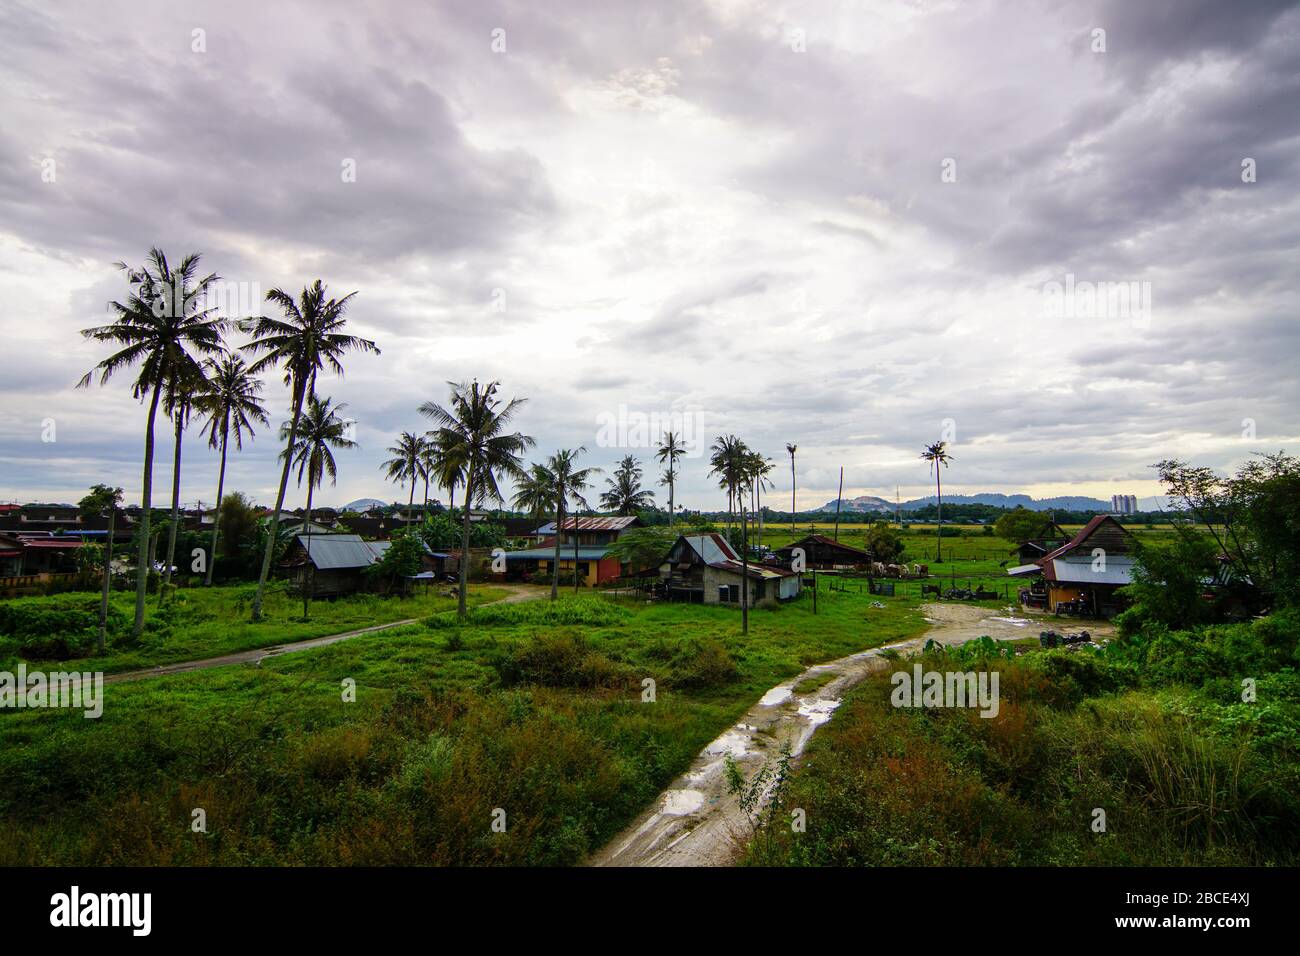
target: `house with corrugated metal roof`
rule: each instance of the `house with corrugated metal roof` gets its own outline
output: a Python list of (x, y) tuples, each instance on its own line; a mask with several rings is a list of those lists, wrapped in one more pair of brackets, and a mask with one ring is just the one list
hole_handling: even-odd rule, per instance
[(804, 559), (804, 567), (810, 570), (846, 570), (866, 566), (874, 559), (869, 552), (845, 544), (826, 536), (818, 534), (810, 534), (779, 549), (774, 552), (783, 565), (791, 566), (796, 548), (802, 550)]
[(1040, 583), (1046, 594), (1046, 609), (1055, 613), (1066, 611), (1108, 618), (1123, 608), (1116, 591), (1131, 582), (1134, 563), (1135, 540), (1132, 534), (1111, 515), (1096, 515), (1072, 539), (1032, 562), (1009, 569), (1008, 575)]
[[(620, 577), (624, 568), (617, 558), (606, 557), (610, 547), (626, 530), (644, 525), (637, 516), (569, 516), (564, 519), (559, 532), (560, 551), (559, 568), (561, 575), (570, 575), (576, 570), (580, 581), (589, 587)], [(550, 522), (537, 529), (538, 545), (532, 548), (505, 553), (509, 573), (533, 573), (542, 577), (550, 574), (555, 558), (556, 522)]]
[(710, 604), (740, 604), (743, 586), (747, 588), (749, 607), (767, 598), (789, 600), (798, 596), (801, 589), (801, 576), (797, 573), (774, 565), (750, 563), (746, 566), (725, 538), (717, 533), (679, 536), (659, 568), (665, 594), (669, 599)]
[(283, 562), (295, 587), (301, 589), (310, 585), (313, 596), (329, 596), (353, 593), (366, 588), (369, 583), (364, 571), (380, 559), (390, 542), (369, 542), (354, 534), (296, 535)]

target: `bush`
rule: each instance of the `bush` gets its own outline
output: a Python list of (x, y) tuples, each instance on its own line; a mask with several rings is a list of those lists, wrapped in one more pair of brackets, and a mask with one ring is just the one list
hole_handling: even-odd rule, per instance
[(513, 645), (503, 652), (499, 652), (490, 661), (504, 685), (533, 684), (549, 687), (586, 688), (627, 686), (634, 677), (627, 668), (612, 661), (602, 653), (592, 648), (581, 635), (562, 633), (554, 635), (538, 636)]
[(671, 660), (669, 670), (669, 683), (677, 687), (691, 689), (703, 689), (721, 686), (738, 679), (739, 673), (736, 663), (726, 648), (719, 641), (712, 639), (701, 640), (689, 639), (683, 642)]
[[(510, 604), (503, 603), (471, 609), (468, 615), (468, 624), (483, 626), (510, 626), (525, 625), (548, 626), (603, 626), (624, 624), (630, 617), (631, 612), (606, 598), (588, 596), (576, 598), (569, 597), (556, 601), (534, 601)], [(430, 628), (452, 628), (461, 626), (454, 613), (448, 612), (430, 617), (425, 623)]]
[[(23, 598), (0, 603), (0, 634), (17, 640), (20, 655), (29, 659), (49, 659), (62, 660), (86, 655), (93, 650), (98, 631), (100, 596), (88, 593), (70, 593), (51, 597)], [(117, 635), (127, 632), (128, 616), (110, 602), (108, 614), (108, 634)]]

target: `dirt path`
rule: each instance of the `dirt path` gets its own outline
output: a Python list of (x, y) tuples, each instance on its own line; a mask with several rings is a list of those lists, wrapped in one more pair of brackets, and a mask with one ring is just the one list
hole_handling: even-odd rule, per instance
[[(817, 727), (829, 720), (848, 690), (874, 671), (888, 666), (879, 647), (809, 668), (796, 677), (772, 688), (734, 725), (706, 747), (682, 776), (627, 828), (587, 861), (590, 866), (717, 866), (731, 863), (744, 844), (749, 826), (734, 797), (727, 793), (724, 768), (729, 753), (748, 778), (768, 759), (775, 759), (783, 742), (789, 741), (793, 756), (800, 756)], [(943, 644), (959, 644), (986, 634), (999, 640), (1034, 637), (1044, 628), (1080, 630), (1044, 617), (1027, 618), (1000, 611), (949, 603), (923, 605), (921, 609), (931, 628), (918, 637), (885, 646), (904, 652), (919, 650), (929, 638)], [(825, 679), (831, 678), (818, 687), (799, 694), (793, 688), (811, 678)], [(1097, 637), (1111, 634), (1109, 624), (1081, 624)]]
[[(247, 650), (217, 657), (200, 659), (105, 675), (104, 684), (162, 676), (231, 665), (257, 663), (268, 658), (329, 645), (355, 637), (416, 623), (420, 619), (410, 618), (360, 629), (283, 644)], [(523, 585), (493, 585), (510, 591), (507, 596), (478, 606), (534, 600), (547, 595), (546, 589)]]

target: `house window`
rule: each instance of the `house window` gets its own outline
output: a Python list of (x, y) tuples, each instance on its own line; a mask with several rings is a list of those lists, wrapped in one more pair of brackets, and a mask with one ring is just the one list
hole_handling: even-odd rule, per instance
[(738, 585), (723, 585), (719, 587), (719, 601), (722, 603), (738, 603), (740, 599), (740, 591)]

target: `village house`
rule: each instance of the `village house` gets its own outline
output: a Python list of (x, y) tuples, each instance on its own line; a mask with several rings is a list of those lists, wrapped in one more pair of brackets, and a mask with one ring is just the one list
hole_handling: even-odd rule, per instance
[(771, 565), (750, 563), (747, 568), (724, 537), (717, 533), (679, 536), (659, 568), (665, 594), (669, 599), (708, 604), (739, 604), (741, 600), (741, 587), (747, 583), (748, 602), (751, 607), (765, 599), (788, 600), (799, 596), (802, 580), (798, 573)]
[[(559, 535), (560, 543), (559, 571), (561, 575), (573, 574), (575, 566), (575, 542), (576, 546), (576, 567), (579, 581), (588, 586), (594, 586), (616, 578), (622, 574), (623, 567), (619, 559), (606, 556), (610, 546), (630, 528), (643, 526), (637, 516), (615, 516), (571, 517), (564, 518)], [(505, 553), (509, 573), (531, 572), (543, 576), (550, 574), (555, 557), (555, 523), (551, 522), (536, 530), (540, 542), (533, 548)]]
[(1029, 596), (1040, 593), (1046, 610), (1055, 613), (1069, 612), (1097, 617), (1111, 617), (1124, 606), (1116, 592), (1132, 580), (1134, 541), (1132, 534), (1111, 515), (1096, 515), (1069, 541), (1030, 563), (1008, 569), (1008, 575), (1027, 580), (1031, 585)]
[(849, 570), (868, 566), (873, 559), (869, 552), (841, 543), (821, 534), (811, 534), (773, 552), (784, 567), (789, 567), (793, 561), (795, 549), (802, 549), (804, 553), (805, 569), (810, 570)]

